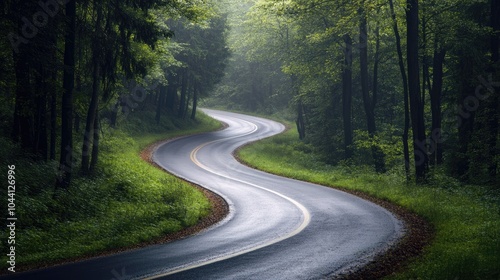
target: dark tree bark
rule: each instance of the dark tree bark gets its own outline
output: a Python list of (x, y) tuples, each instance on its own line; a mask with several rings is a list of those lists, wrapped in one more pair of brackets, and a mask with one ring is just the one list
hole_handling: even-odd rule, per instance
[(47, 136), (47, 80), (48, 80), (46, 68), (42, 63), (38, 63), (38, 71), (36, 81), (36, 94), (35, 101), (36, 107), (34, 131), (34, 141), (33, 150), (34, 154), (42, 160), (46, 161), (48, 153)]
[(20, 47), (19, 53), (14, 54), (15, 62), (16, 84), (16, 94), (14, 118), (12, 133), (12, 139), (15, 141), (20, 141), (23, 148), (31, 150), (33, 146), (32, 120), (33, 118), (33, 101), (32, 103), (33, 94), (31, 90), (30, 77), (30, 63), (29, 54), (25, 47)]
[(61, 174), (56, 184), (56, 187), (63, 188), (68, 188), (71, 182), (72, 173), (73, 157), (72, 117), (73, 113), (73, 100), (75, 61), (75, 42), (76, 20), (76, 0), (70, 0), (66, 5), (66, 16), (67, 24), (65, 38), (64, 61), (63, 88), (61, 122), (61, 148), (59, 169)]
[(297, 114), (296, 125), (299, 135), (299, 139), (302, 140), (305, 138), (305, 130), (304, 113), (302, 99), (299, 99), (297, 106)]
[(188, 81), (188, 71), (187, 69), (183, 69), (182, 71), (181, 88), (181, 94), (179, 104), (179, 108), (177, 116), (182, 119), (185, 115), (185, 105), (187, 97)]
[(194, 120), (195, 120), (196, 116), (196, 113), (198, 101), (198, 85), (196, 81), (195, 80), (193, 87), (193, 105), (191, 115), (191, 119)]
[(443, 82), (443, 67), (446, 51), (438, 46), (437, 37), (434, 49), (433, 70), (433, 77), (432, 88), (430, 94), (432, 117), (431, 138), (431, 151), (430, 160), (431, 164), (441, 165), (443, 162), (443, 156), (442, 133), (441, 124), (442, 120), (441, 101)]
[[(51, 161), (56, 159), (56, 151), (57, 129), (57, 99), (56, 92), (55, 88), (51, 91), (50, 104), (50, 155), (49, 157)], [(53, 76), (55, 82), (57, 76), (57, 72), (55, 70)]]
[(360, 34), (359, 38), (360, 42), (360, 64), (361, 86), (363, 101), (367, 122), (368, 131), (370, 135), (374, 135), (376, 131), (375, 119), (372, 101), (369, 91), (368, 61), (367, 23), (366, 16), (363, 10), (361, 8), (359, 12), (360, 16)]
[(165, 104), (166, 86), (162, 85), (161, 84), (158, 88), (158, 97), (156, 107), (156, 113), (155, 120), (157, 124), (159, 124), (161, 119), (161, 115), (163, 108), (164, 104)]
[(353, 151), (352, 147), (353, 141), (352, 114), (352, 64), (353, 58), (352, 51), (352, 40), (350, 36), (346, 34), (343, 38), (345, 44), (344, 57), (344, 62), (342, 76), (343, 94), (342, 98), (343, 106), (343, 117), (344, 139), (344, 143), (345, 159), (350, 159), (353, 155)]
[[(32, 150), (34, 141), (33, 136), (33, 120), (34, 116), (33, 111), (33, 95), (30, 78), (31, 66), (33, 63), (33, 53), (27, 44), (19, 43), (17, 47), (13, 50), (14, 66), (16, 80), (15, 105), (11, 137), (14, 142), (21, 142), (21, 146), (25, 149)], [(17, 24), (17, 30), (21, 30), (25, 23), (23, 21), (21, 16), (25, 13), (29, 13), (33, 11), (32, 5), (28, 1), (24, 1), (11, 6), (12, 14), (14, 14), (14, 23)], [(32, 27), (28, 27), (25, 31), (30, 34), (36, 35), (35, 29)]]
[[(358, 11), (360, 18), (360, 34), (359, 38), (360, 42), (360, 52), (361, 86), (363, 100), (367, 123), (368, 132), (370, 138), (375, 138), (376, 132), (375, 111), (374, 113), (375, 104), (374, 95), (370, 96), (368, 66), (368, 44), (367, 21), (365, 11), (361, 7)], [(378, 146), (372, 146), (372, 155), (376, 171), (381, 173), (385, 171), (384, 155)]]
[[(500, 109), (500, 89), (496, 88), (489, 104), (488, 129), (489, 133), (488, 138), (488, 151), (489, 170), (490, 183), (493, 185), (498, 184), (498, 162), (494, 160), (498, 153), (499, 150), (497, 141), (499, 133)], [(500, 55), (499, 51), (500, 45), (500, 15), (500, 1), (496, 0), (491, 0), (491, 25), (494, 32), (491, 37), (491, 63), (492, 65), (490, 71), (493, 77), (499, 78), (500, 66)]]
[(82, 150), (81, 170), (83, 174), (88, 174), (90, 170), (90, 166), (89, 166), (91, 154), (91, 147), (93, 142), (94, 134), (95, 127), (94, 126), (97, 116), (99, 100), (99, 87), (100, 83), (99, 72), (98, 56), (97, 52), (93, 52), (93, 69), (92, 80), (93, 78), (92, 87), (92, 94), (90, 102), (86, 119), (86, 124), (83, 141)]
[(99, 153), (100, 133), (99, 113), (100, 112), (96, 111), (96, 115), (94, 119), (93, 141), (92, 144), (92, 156), (89, 169), (90, 173), (94, 173), (95, 172), (98, 161)]
[(406, 13), (407, 23), (407, 50), (408, 72), (408, 83), (410, 106), (411, 120), (413, 132), (413, 141), (414, 153), (415, 171), (417, 184), (425, 181), (428, 167), (428, 157), (425, 145), (426, 141), (425, 130), (425, 126), (423, 112), (423, 104), (421, 99), (420, 90), (419, 63), (419, 27), (418, 22), (419, 18), (418, 5), (418, 0), (407, 0), (407, 9)]
[(459, 112), (458, 113), (458, 137), (459, 141), (458, 148), (458, 153), (454, 161), (456, 175), (463, 180), (467, 180), (470, 160), (468, 152), (469, 150), (469, 145), (474, 128), (474, 119), (475, 115), (473, 111), (466, 110), (467, 100), (471, 93), (474, 93), (474, 87), (470, 79), (473, 75), (474, 64), (473, 59), (470, 55), (467, 50), (461, 50), (459, 67), (460, 71), (459, 75), (460, 81), (458, 103)]
[(373, 103), (373, 109), (374, 111), (378, 100), (379, 89), (378, 84), (379, 69), (380, 59), (380, 29), (378, 25), (377, 26), (375, 30), (376, 41), (374, 62), (373, 79), (372, 95)]
[[(95, 123), (98, 123), (97, 117), (99, 102), (99, 91), (101, 80), (101, 71), (100, 66), (101, 54), (100, 41), (99, 37), (101, 32), (102, 12), (102, 7), (99, 3), (95, 3), (95, 8), (97, 15), (92, 42), (92, 93), (87, 115), (82, 150), (81, 170), (83, 174), (88, 174), (90, 171), (91, 145), (92, 147), (92, 153), (98, 150), (93, 142), (95, 137), (97, 128), (95, 127)], [(92, 155), (92, 161), (94, 156)], [(97, 158), (97, 153), (95, 155)]]
[(402, 78), (403, 87), (404, 105), (405, 118), (404, 129), (402, 137), (404, 158), (405, 164), (405, 169), (407, 180), (409, 180), (410, 176), (410, 165), (409, 146), (408, 142), (409, 134), (410, 120), (409, 105), (408, 84), (408, 80), (405, 67), (402, 46), (401, 41), (401, 37), (399, 31), (396, 15), (394, 8), (393, 0), (389, 0), (392, 21), (393, 23), (393, 28), (396, 40), (396, 44), (398, 56), (398, 62)]
[[(49, 100), (50, 114), (49, 126), (50, 128), (49, 153), (49, 160), (56, 160), (56, 152), (57, 130), (57, 89), (58, 71), (55, 66), (51, 71), (51, 80), (48, 84), (48, 88), (50, 101)], [(57, 59), (56, 49), (57, 43), (57, 34), (52, 31), (50, 40), (52, 44), (52, 48), (50, 48), (49, 55), (51, 61), (56, 61)], [(58, 23), (54, 23), (54, 28), (57, 28)]]
[(175, 114), (175, 110), (177, 98), (178, 80), (177, 82), (178, 77), (173, 75), (169, 75), (167, 90), (166, 97), (166, 107), (169, 113), (174, 114)]

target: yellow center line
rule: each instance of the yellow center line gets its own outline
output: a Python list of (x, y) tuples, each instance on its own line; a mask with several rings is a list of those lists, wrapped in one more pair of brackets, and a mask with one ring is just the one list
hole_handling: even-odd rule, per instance
[(303, 221), (295, 230), (283, 236), (266, 242), (259, 245), (236, 252), (221, 256), (208, 260), (177, 268), (170, 271), (143, 279), (148, 280), (156, 279), (162, 277), (185, 271), (235, 257), (266, 247), (292, 237), (304, 230), (310, 222), (311, 216), (307, 208), (295, 200), (275, 191), (262, 187), (255, 184), (234, 178), (228, 176), (217, 172), (199, 162), (197, 154), (201, 149), (209, 145), (217, 142), (244, 136), (249, 135), (258, 130), (257, 126), (251, 122), (243, 121), (252, 125), (255, 128), (251, 131), (242, 135), (238, 135), (233, 137), (211, 141), (198, 146), (190, 153), (190, 159), (199, 167), (211, 173), (224, 178), (251, 186), (268, 192), (287, 200), (296, 206), (303, 214)]

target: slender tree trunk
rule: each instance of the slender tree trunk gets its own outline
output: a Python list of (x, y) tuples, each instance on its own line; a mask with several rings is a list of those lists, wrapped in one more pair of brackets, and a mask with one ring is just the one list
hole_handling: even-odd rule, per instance
[(161, 84), (158, 88), (158, 99), (157, 101), (155, 121), (156, 121), (157, 125), (159, 125), (161, 119), (161, 115), (165, 102), (165, 98), (166, 86), (162, 85)]
[(299, 139), (302, 140), (305, 138), (305, 125), (303, 113), (304, 113), (302, 99), (300, 98), (298, 102), (297, 109), (297, 114), (296, 125), (299, 135)]
[(470, 55), (467, 50), (462, 50), (460, 57), (460, 61), (459, 65), (460, 71), (459, 78), (460, 76), (460, 95), (457, 101), (459, 110), (458, 115), (459, 124), (458, 129), (458, 137), (459, 141), (458, 148), (458, 154), (454, 162), (456, 175), (465, 181), (468, 179), (469, 164), (470, 160), (469, 155), (469, 145), (474, 128), (474, 121), (475, 113), (464, 109), (469, 95), (474, 92), (474, 87), (470, 80), (473, 75), (474, 64), (473, 59)]
[(375, 52), (373, 76), (373, 87), (372, 92), (373, 92), (372, 96), (373, 102), (373, 110), (375, 109), (378, 99), (379, 90), (378, 83), (379, 70), (380, 58), (380, 29), (377, 23), (377, 26), (375, 30), (376, 42)]
[[(375, 123), (375, 110), (378, 100), (379, 93), (378, 88), (378, 78), (380, 59), (380, 33), (379, 35), (380, 30), (378, 24), (375, 31), (376, 38), (375, 57), (373, 75), (373, 87), (372, 100), (371, 105), (372, 103), (372, 109), (374, 116), (374, 125)], [(386, 172), (385, 161), (385, 155), (382, 149), (378, 146), (372, 146), (372, 153), (375, 163), (376, 171), (381, 173)], [(375, 128), (375, 134), (376, 132), (376, 126)]]
[(75, 42), (76, 20), (76, 0), (70, 0), (66, 5), (66, 9), (67, 25), (65, 38), (64, 61), (63, 89), (61, 121), (61, 148), (59, 169), (61, 174), (56, 184), (56, 187), (63, 188), (68, 188), (71, 182), (73, 159), (73, 147), (72, 126), (73, 104), (73, 98), (75, 63)]
[[(363, 100), (367, 122), (369, 137), (373, 139), (376, 134), (376, 125), (374, 107), (375, 109), (374, 99), (370, 96), (368, 68), (368, 42), (367, 23), (366, 14), (363, 8), (361, 8), (357, 11), (360, 17), (360, 34), (359, 38), (360, 42), (360, 53), (361, 85)], [(385, 172), (384, 155), (382, 151), (376, 146), (372, 146), (372, 156), (374, 161), (374, 165), (377, 172)]]
[(168, 81), (169, 83), (167, 87), (166, 100), (166, 106), (169, 113), (175, 114), (175, 108), (177, 96), (177, 87), (178, 82), (176, 81), (177, 77), (173, 75), (169, 75), (169, 79)]
[(368, 45), (367, 22), (365, 13), (363, 9), (359, 9), (359, 14), (361, 18), (360, 21), (360, 34), (359, 38), (360, 42), (360, 51), (361, 87), (364, 106), (366, 116), (367, 120), (367, 125), (370, 136), (374, 136), (376, 129), (375, 120), (372, 102), (369, 91), (368, 61)]
[(98, 161), (99, 152), (100, 136), (100, 132), (99, 113), (97, 109), (96, 114), (96, 115), (94, 119), (94, 124), (92, 148), (92, 156), (89, 169), (90, 173), (94, 173), (95, 172)]
[[(96, 128), (94, 125), (96, 122), (98, 112), (99, 100), (99, 90), (101, 81), (100, 76), (101, 76), (99, 63), (101, 59), (101, 54), (102, 50), (100, 47), (100, 43), (97, 37), (101, 32), (102, 12), (102, 6), (100, 3), (94, 2), (94, 6), (97, 16), (94, 30), (95, 34), (92, 39), (92, 94), (87, 115), (82, 150), (81, 170), (83, 174), (88, 174), (90, 170), (91, 145), (93, 147), (93, 142)], [(92, 151), (97, 150), (93, 148)]]
[(343, 95), (342, 99), (343, 105), (343, 117), (344, 139), (344, 143), (345, 159), (350, 159), (353, 155), (353, 151), (352, 147), (353, 141), (352, 116), (352, 64), (353, 60), (352, 49), (352, 40), (350, 36), (346, 34), (343, 38), (345, 44), (344, 57), (344, 62), (342, 75)]
[[(189, 105), (191, 101), (191, 98), (193, 90), (193, 83), (189, 83), (188, 85), (188, 89), (186, 101), (185, 106), (183, 119), (187, 118), (187, 116), (189, 109)], [(190, 80), (194, 80), (194, 78), (192, 76)]]
[[(49, 155), (50, 160), (55, 160), (56, 158), (56, 151), (57, 129), (57, 100), (56, 91), (55, 87), (51, 90), (50, 105), (50, 153), (49, 151), (50, 157)], [(54, 70), (53, 77), (53, 82), (54, 84), (57, 78), (57, 70)]]
[(428, 158), (425, 146), (426, 141), (425, 128), (420, 89), (419, 64), (419, 33), (418, 22), (419, 18), (418, 11), (418, 0), (407, 0), (407, 10), (406, 14), (407, 22), (407, 50), (408, 72), (408, 82), (411, 118), (413, 133), (413, 139), (415, 170), (416, 178), (417, 183), (423, 183), (426, 178), (426, 174), (428, 166)]
[[(488, 157), (489, 164), (488, 168), (491, 185), (498, 185), (498, 161), (495, 161), (496, 156), (497, 158), (499, 149), (497, 141), (499, 135), (500, 107), (500, 90), (498, 86), (492, 94), (491, 101), (489, 101), (488, 132), (489, 130), (488, 141)], [(500, 13), (500, 1), (496, 0), (491, 0), (491, 25), (494, 32), (491, 36), (491, 61), (492, 65), (490, 71), (495, 79), (500, 79), (500, 55), (499, 51), (500, 45), (500, 17), (498, 16)], [(498, 80), (494, 80), (494, 82), (498, 82)]]
[[(55, 67), (51, 71), (51, 76), (49, 84), (48, 82), (48, 87), (50, 102), (49, 100), (50, 114), (50, 121), (49, 119), (50, 126), (49, 155), (50, 160), (56, 160), (56, 152), (57, 130), (57, 89), (58, 71)], [(52, 48), (50, 48), (49, 54), (49, 58), (52, 62), (57, 60), (56, 48), (57, 44), (57, 36), (55, 32), (52, 32), (50, 40), (52, 44)], [(58, 24), (56, 21), (53, 26), (57, 28)]]
[(188, 81), (188, 71), (187, 69), (183, 69), (182, 71), (181, 88), (181, 95), (179, 104), (178, 117), (180, 118), (184, 117), (185, 113), (185, 105), (187, 97)]
[(15, 103), (14, 124), (12, 132), (12, 137), (14, 141), (21, 140), (21, 145), (23, 148), (31, 150), (33, 145), (32, 128), (31, 124), (33, 116), (32, 112), (33, 108), (32, 99), (32, 93), (30, 87), (30, 67), (29, 54), (24, 52), (22, 47), (20, 53), (15, 55), (16, 59), (15, 65), (16, 79), (16, 98)]
[(48, 148), (47, 141), (47, 88), (47, 80), (48, 80), (46, 67), (39, 62), (38, 70), (38, 74), (36, 80), (36, 96), (35, 100), (36, 106), (36, 111), (35, 118), (33, 151), (43, 161), (47, 161)]
[(433, 63), (433, 78), (430, 101), (431, 101), (432, 120), (431, 137), (431, 154), (430, 159), (431, 163), (438, 165), (443, 164), (442, 130), (441, 127), (442, 116), (441, 115), (441, 100), (443, 81), (443, 65), (445, 57), (446, 51), (442, 49), (438, 46), (437, 37), (436, 39)]
[[(32, 87), (30, 78), (31, 66), (33, 63), (33, 52), (27, 44), (21, 43), (13, 50), (14, 65), (16, 81), (15, 100), (15, 107), (13, 119), (13, 126), (11, 136), (12, 140), (16, 142), (20, 141), (23, 148), (31, 151), (33, 147), (33, 130), (32, 126), (33, 118), (33, 98)], [(22, 27), (25, 25), (22, 19), (22, 14), (33, 12), (31, 4), (27, 1), (23, 1), (11, 6), (13, 15), (14, 14), (17, 21), (17, 30), (22, 30)], [(34, 32), (32, 28), (25, 28), (26, 33)]]
[(195, 120), (196, 116), (197, 105), (198, 101), (198, 86), (197, 82), (194, 82), (193, 95), (193, 106), (191, 115), (191, 119), (194, 120)]
[(408, 140), (409, 136), (410, 116), (409, 110), (408, 89), (408, 80), (404, 63), (403, 50), (402, 51), (401, 37), (399, 31), (396, 15), (394, 8), (393, 0), (389, 0), (390, 7), (394, 33), (395, 34), (398, 57), (399, 66), (402, 78), (403, 88), (405, 119), (404, 129), (402, 137), (404, 158), (405, 164), (405, 169), (407, 180), (409, 180), (410, 176), (410, 161)]
[[(422, 13), (420, 13), (422, 16), (421, 24), (422, 22), (421, 35), (421, 40), (422, 42), (420, 47), (420, 51), (422, 54), (421, 60), (422, 62), (422, 76), (421, 83), (422, 81), (421, 92), (421, 104), (425, 104), (426, 91), (427, 83), (429, 80), (429, 65), (427, 51), (427, 22), (425, 9), (425, 5), (422, 5)], [(423, 105), (421, 110), (424, 110)]]
[(88, 174), (90, 170), (89, 162), (90, 163), (92, 140), (93, 142), (95, 126), (94, 126), (95, 120), (97, 116), (99, 100), (99, 88), (100, 84), (99, 71), (98, 56), (97, 52), (93, 52), (93, 74), (92, 93), (91, 100), (89, 106), (86, 120), (86, 124), (82, 148), (82, 153), (81, 170), (83, 174)]

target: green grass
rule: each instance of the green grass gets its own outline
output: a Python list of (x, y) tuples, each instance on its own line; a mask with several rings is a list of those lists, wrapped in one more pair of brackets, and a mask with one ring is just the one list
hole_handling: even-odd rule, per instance
[(299, 141), (296, 130), (292, 129), (285, 133), (247, 146), (239, 151), (239, 157), (247, 164), (269, 172), (289, 177), (344, 189), (361, 191), (375, 197), (393, 202), (425, 218), (434, 226), (436, 233), (434, 240), (424, 251), (423, 255), (409, 264), (404, 271), (387, 279), (500, 279), (500, 190), (480, 186), (462, 185), (455, 180), (442, 175), (442, 172), (435, 171), (428, 186), (418, 186), (406, 183), (402, 170), (395, 170), (382, 175), (375, 173), (368, 167), (331, 166), (320, 161), (309, 146)]
[[(16, 223), (16, 269), (25, 265), (35, 265), (97, 254), (104, 251), (127, 247), (152, 240), (195, 224), (210, 212), (210, 204), (203, 194), (188, 184), (144, 162), (139, 155), (141, 150), (151, 143), (168, 138), (214, 130), (221, 124), (199, 113), (197, 121), (170, 121), (165, 118), (160, 129), (150, 121), (154, 115), (135, 118), (130, 117), (128, 124), (116, 130), (106, 129), (101, 145), (100, 161), (97, 174), (91, 178), (77, 176), (69, 190), (54, 191), (56, 163), (52, 162), (45, 164), (36, 163), (28, 158), (19, 148), (0, 137), (1, 174), (7, 175), (7, 164), (16, 164), (16, 215), (18, 219)], [(7, 232), (3, 230), (1, 236), (2, 252), (7, 252)], [(5, 269), (8, 265), (6, 261), (6, 254), (2, 254), (0, 268)], [(0, 193), (2, 198), (7, 198), (5, 187)], [(6, 209), (3, 209), (2, 216), (7, 217)]]

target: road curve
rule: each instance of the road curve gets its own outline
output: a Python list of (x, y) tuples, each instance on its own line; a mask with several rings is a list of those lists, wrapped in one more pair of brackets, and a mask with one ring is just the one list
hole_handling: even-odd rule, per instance
[(230, 207), (230, 214), (223, 221), (196, 235), (166, 244), (152, 246), (118, 254), (26, 273), (12, 274), (7, 279), (241, 279), (321, 279), (331, 277), (368, 262), (375, 255), (385, 250), (403, 234), (403, 224), (384, 208), (349, 194), (329, 188), (272, 175), (243, 166), (234, 159), (232, 152), (244, 144), (280, 133), (284, 130), (283, 125), (266, 119), (213, 110), (204, 110), (207, 114), (229, 125), (225, 130), (181, 138), (164, 144), (157, 149), (153, 158), (161, 167), (178, 176), (216, 192), (226, 200)]

